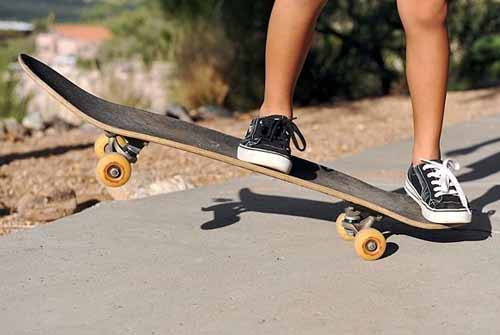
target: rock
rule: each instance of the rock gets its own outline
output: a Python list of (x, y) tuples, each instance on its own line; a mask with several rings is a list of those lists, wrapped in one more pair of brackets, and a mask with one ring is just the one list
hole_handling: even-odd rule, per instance
[(45, 134), (48, 135), (55, 135), (66, 131), (72, 128), (73, 126), (59, 119), (57, 119), (49, 125), (48, 126), (45, 130)]
[(77, 201), (75, 192), (71, 189), (61, 189), (53, 188), (37, 194), (29, 193), (23, 196), (19, 201), (17, 205), (17, 212), (22, 218), (29, 221), (44, 222), (52, 221), (74, 213), (77, 208)]
[(150, 196), (174, 192), (181, 191), (194, 188), (194, 185), (185, 178), (179, 175), (177, 175), (167, 180), (155, 182), (149, 185), (149, 189), (148, 196)]
[(84, 123), (78, 128), (81, 130), (85, 132), (92, 133), (90, 134), (95, 134), (97, 135), (103, 133), (103, 130), (100, 129), (94, 126), (89, 123)]
[(363, 124), (358, 124), (356, 127), (358, 131), (362, 131), (366, 130), (366, 126)]
[(55, 135), (57, 133), (56, 129), (55, 129), (51, 127), (47, 128), (44, 132), (44, 134), (48, 136)]
[(64, 120), (60, 119), (56, 119), (50, 126), (58, 132), (63, 132), (75, 127), (73, 124), (69, 123)]
[(57, 123), (64, 123), (71, 126), (76, 127), (82, 125), (84, 122), (84, 120), (63, 106), (56, 102), (55, 106), (53, 101), (51, 100), (50, 105), (46, 105), (40, 109), (40, 113), (43, 120), (46, 125), (51, 125)]
[(69, 127), (78, 127), (85, 123), (85, 121), (80, 117), (79, 116), (63, 107), (63, 109), (58, 115), (57, 121), (60, 121)]
[(43, 131), (39, 130), (35, 130), (34, 132), (33, 130), (31, 134), (32, 138), (39, 139), (43, 138), (45, 135)]
[(32, 130), (38, 130), (36, 131), (43, 130), (45, 127), (45, 123), (40, 113), (36, 112), (33, 112), (29, 113), (24, 117), (22, 121), (22, 125), (26, 128)]
[(186, 190), (194, 188), (191, 182), (184, 177), (179, 175), (173, 177), (165, 180), (155, 181), (146, 175), (135, 175), (125, 186), (117, 188), (107, 188), (108, 192), (114, 200), (123, 200), (138, 199), (156, 195)]
[(5, 119), (3, 123), (4, 123), (5, 130), (7, 134), (7, 137), (12, 139), (15, 140), (19, 140), (23, 138), (26, 133), (26, 128), (25, 128), (14, 118), (8, 118), (6, 119)]
[(41, 92), (35, 94), (31, 99), (27, 107), (28, 115), (38, 114), (46, 127), (50, 127), (53, 123), (62, 122), (67, 123), (73, 126), (78, 126), (84, 123), (83, 119), (73, 113), (53, 99), (48, 95)]
[[(56, 111), (59, 107), (56, 102), (52, 101), (47, 95), (42, 92), (37, 90), (35, 94), (33, 94), (27, 107), (27, 114), (38, 113), (41, 117), (45, 125), (47, 125), (54, 121), (57, 117)], [(30, 88), (25, 88), (28, 90)]]
[(188, 110), (184, 107), (181, 105), (176, 104), (172, 104), (172, 105), (167, 106), (162, 114), (163, 115), (169, 116), (183, 121), (189, 122), (193, 122), (193, 120), (189, 114)]
[(232, 117), (232, 112), (227, 109), (223, 107), (212, 105), (205, 105), (207, 106), (202, 106), (195, 110), (194, 113), (198, 118), (205, 119), (212, 119), (216, 117), (221, 117), (228, 118)]

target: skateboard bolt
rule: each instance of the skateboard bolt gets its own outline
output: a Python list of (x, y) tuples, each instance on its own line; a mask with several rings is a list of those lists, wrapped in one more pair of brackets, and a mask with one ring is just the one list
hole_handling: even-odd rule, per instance
[(377, 247), (377, 243), (376, 242), (371, 240), (372, 241), (368, 241), (368, 243), (366, 245), (367, 250), (371, 252), (372, 252), (376, 251)]
[(110, 168), (108, 172), (109, 172), (109, 175), (113, 178), (118, 178), (121, 174), (121, 172), (119, 168), (113, 166), (113, 167)]

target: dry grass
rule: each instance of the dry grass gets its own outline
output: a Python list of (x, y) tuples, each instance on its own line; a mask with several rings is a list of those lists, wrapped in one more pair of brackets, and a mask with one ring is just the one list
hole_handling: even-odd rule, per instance
[[(223, 29), (214, 24), (199, 22), (180, 31), (173, 43), (174, 47), (174, 60), (177, 69), (172, 90), (172, 97), (178, 102), (190, 108), (195, 108), (207, 104), (222, 105), (226, 99), (229, 89), (229, 83), (228, 78), (234, 53), (231, 43), (226, 37)], [(191, 36), (198, 36), (194, 41)]]

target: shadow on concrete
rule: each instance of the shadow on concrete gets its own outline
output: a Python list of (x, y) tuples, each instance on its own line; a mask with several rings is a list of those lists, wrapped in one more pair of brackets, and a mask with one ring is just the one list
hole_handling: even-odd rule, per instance
[[(471, 171), (463, 174), (458, 177), (460, 182), (466, 182), (478, 180), (487, 177), (496, 173), (500, 171), (500, 147), (498, 152), (480, 160), (471, 164), (466, 166), (466, 167), (471, 169)], [(464, 148), (447, 152), (446, 155), (451, 157), (461, 155), (466, 155), (474, 152), (485, 146), (493, 145), (500, 142), (500, 137)]]
[[(486, 211), (487, 206), (500, 200), (500, 185), (495, 185), (481, 196), (471, 201), (470, 204), (473, 214), (473, 222), (463, 227), (447, 230), (427, 230), (415, 228), (398, 222), (391, 219), (382, 222), (378, 227), (381, 231), (387, 231), (389, 235), (398, 234), (406, 235), (428, 241), (443, 243), (447, 243), (467, 241), (477, 241), (484, 240), (491, 236), (492, 227), (490, 217), (497, 213), (492, 210)], [(392, 192), (404, 194), (405, 192), (402, 187)]]
[[(335, 203), (282, 196), (272, 196), (255, 193), (247, 188), (239, 190), (239, 199), (214, 199), (215, 205), (201, 209), (206, 212), (214, 212), (213, 220), (203, 223), (200, 229), (207, 230), (219, 229), (239, 222), (241, 213), (254, 212), (287, 215), (299, 217), (310, 218), (332, 222), (332, 228), (338, 214), (340, 214), (346, 206), (346, 202), (339, 202)], [(484, 240), (491, 236), (491, 225), (490, 216), (494, 213), (483, 213), (484, 206), (500, 200), (500, 186), (495, 186), (480, 197), (470, 203), (475, 210), (473, 223), (461, 228), (445, 230), (425, 230), (412, 227), (387, 218), (377, 224), (377, 228), (384, 232), (389, 237), (393, 235), (405, 235), (432, 242), (441, 243), (447, 243), (469, 241), (479, 241)], [(390, 241), (384, 258), (396, 253), (400, 246)], [(395, 192), (401, 192), (400, 188)]]
[[(240, 222), (240, 214), (247, 212), (253, 212), (288, 215), (335, 222), (337, 215), (341, 213), (346, 206), (346, 202), (338, 202), (334, 203), (281, 196), (271, 196), (254, 193), (247, 188), (239, 190), (239, 200), (227, 199), (213, 199), (217, 204), (201, 210), (214, 212), (214, 219), (201, 225), (201, 229), (208, 230), (222, 228)], [(377, 228), (386, 233), (387, 237), (394, 235), (405, 235), (432, 242), (441, 243), (451, 243), (467, 241), (478, 241), (485, 240), (491, 237), (492, 226), (490, 217), (494, 215), (495, 211), (485, 211), (487, 206), (496, 202), (500, 201), (500, 185), (494, 185), (481, 196), (471, 201), (470, 205), (473, 211), (473, 222), (463, 227), (444, 230), (425, 230), (402, 224), (392, 219), (386, 218), (377, 224)], [(461, 182), (478, 180), (494, 174), (500, 172), (500, 151), (467, 166), (473, 170), (458, 177)], [(468, 147), (448, 152), (447, 155), (452, 156), (469, 154), (485, 146), (500, 143), (500, 137)], [(389, 242), (384, 258), (396, 253), (399, 247), (396, 243)], [(404, 194), (404, 189), (400, 188), (392, 192)], [(311, 176), (300, 176), (305, 179)]]
[(458, 178), (460, 182), (466, 182), (478, 180), (492, 175), (500, 171), (500, 152), (495, 153), (481, 160), (466, 166), (471, 169), (471, 171), (461, 175)]
[(464, 148), (450, 151), (446, 152), (446, 156), (457, 156), (470, 154), (486, 146), (497, 143), (500, 143), (500, 137), (494, 139), (492, 139)]
[(86, 144), (69, 145), (56, 147), (22, 153), (15, 153), (6, 155), (0, 157), (0, 166), (3, 165), (9, 164), (14, 161), (33, 158), (38, 158), (52, 156), (61, 155), (71, 151), (78, 150), (83, 150), (92, 147), (94, 143), (84, 143)]
[(382, 259), (387, 258), (391, 256), (396, 253), (399, 249), (399, 245), (393, 242), (389, 242), (389, 240), (386, 245), (386, 250), (384, 254), (381, 258)]
[(239, 198), (236, 202), (232, 199), (214, 199), (215, 205), (208, 207), (202, 208), (202, 211), (214, 212), (214, 219), (201, 225), (201, 229), (206, 230), (219, 229), (236, 223), (240, 221), (240, 214), (247, 212), (254, 212), (272, 214), (277, 214), (315, 219), (334, 222), (338, 214), (343, 211), (345, 204), (341, 202), (335, 203), (288, 197), (267, 195), (255, 193), (247, 188), (239, 190)]
[(76, 208), (75, 213), (79, 213), (83, 211), (100, 203), (101, 201), (98, 199), (91, 199), (86, 201), (78, 203)]

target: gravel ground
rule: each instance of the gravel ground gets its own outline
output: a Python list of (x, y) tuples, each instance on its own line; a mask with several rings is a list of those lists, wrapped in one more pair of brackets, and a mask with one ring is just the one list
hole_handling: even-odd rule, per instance
[[(17, 203), (22, 196), (29, 192), (40, 192), (51, 187), (72, 188), (76, 193), (80, 210), (111, 198), (106, 189), (97, 182), (94, 176), (96, 160), (93, 153), (93, 142), (98, 133), (91, 129), (74, 129), (60, 133), (49, 133), (37, 138), (28, 138), (23, 141), (13, 143), (5, 142), (0, 144), (0, 235), (16, 230), (34, 227), (38, 223), (23, 220), (16, 211)], [(343, 155), (358, 152), (367, 148), (393, 142), (397, 140), (410, 137), (412, 133), (411, 106), (408, 98), (403, 96), (392, 96), (381, 98), (365, 99), (355, 102), (338, 104), (334, 106), (303, 108), (296, 110), (297, 123), (308, 141), (308, 150), (300, 156), (316, 161), (329, 161)], [(134, 174), (148, 175), (153, 180), (162, 181), (179, 175), (195, 186), (221, 183), (232, 178), (248, 175), (246, 171), (217, 162), (180, 151), (157, 145), (151, 145), (143, 150), (139, 161), (134, 167)], [(500, 113), (500, 88), (450, 93), (447, 106), (446, 125), (462, 122), (478, 117)], [(249, 121), (256, 112), (229, 119), (221, 119), (203, 122), (200, 124), (237, 136), (243, 136)]]

